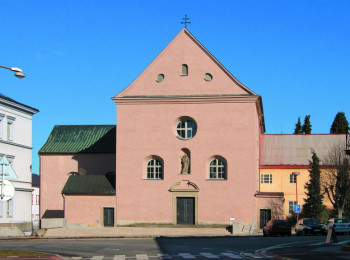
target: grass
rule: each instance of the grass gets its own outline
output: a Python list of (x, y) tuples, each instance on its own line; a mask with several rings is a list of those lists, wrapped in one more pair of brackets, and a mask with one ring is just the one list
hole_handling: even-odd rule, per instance
[(33, 252), (24, 251), (14, 250), (8, 250), (0, 249), (0, 257), (17, 257), (21, 258), (30, 257), (34, 257), (38, 258), (43, 257), (47, 258), (51, 256), (51, 255), (43, 253)]

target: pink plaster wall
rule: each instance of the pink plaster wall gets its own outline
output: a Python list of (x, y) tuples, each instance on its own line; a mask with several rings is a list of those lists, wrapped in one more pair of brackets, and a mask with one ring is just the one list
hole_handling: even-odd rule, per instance
[(94, 174), (104, 174), (108, 172), (115, 172), (115, 154), (77, 154), (75, 155), (40, 155), (40, 181), (41, 185), (40, 188), (40, 217), (42, 217), (46, 210), (63, 210), (63, 199), (61, 192), (69, 176), (69, 172), (78, 172), (81, 174), (93, 175)]
[(65, 217), (67, 221), (67, 224), (85, 224), (89, 226), (103, 226), (103, 207), (110, 207), (115, 208), (116, 204), (116, 196), (91, 196), (86, 195), (82, 196), (65, 196)]
[[(117, 138), (117, 223), (138, 222), (173, 223), (173, 195), (169, 190), (172, 185), (181, 180), (188, 180), (196, 184), (200, 190), (198, 194), (198, 223), (228, 223), (230, 217), (235, 217), (238, 222), (251, 222), (256, 215), (257, 205), (254, 195), (258, 188), (259, 135), (262, 131), (259, 126), (258, 96), (241, 84), (218, 63), (186, 30), (182, 30), (165, 49), (129, 87), (116, 96), (118, 133)], [(197, 134), (193, 139), (184, 141), (177, 138), (175, 128), (180, 116), (191, 116), (197, 123)], [(224, 157), (227, 161), (227, 180), (208, 180), (208, 165), (211, 157), (217, 155)], [(164, 161), (164, 180), (146, 180), (146, 164), (150, 155), (160, 156)], [(184, 148), (189, 149), (191, 156), (191, 175), (180, 175), (180, 151)], [(181, 76), (181, 64), (187, 64), (189, 68), (189, 76)], [(155, 81), (159, 73), (165, 74), (165, 78), (160, 84)], [(209, 82), (204, 80), (204, 73), (210, 73), (214, 79)]]
[[(172, 222), (172, 194), (168, 191), (172, 185), (181, 180), (189, 180), (199, 186), (199, 222), (229, 222), (229, 217), (235, 217), (237, 221), (251, 222), (256, 212), (256, 201), (254, 194), (257, 189), (258, 157), (258, 131), (256, 115), (256, 108), (254, 103), (222, 103), (218, 104), (174, 104), (152, 105), (124, 105), (118, 106), (117, 167), (117, 182), (118, 206), (117, 221), (160, 222)], [(184, 115), (192, 117), (197, 123), (198, 127), (196, 136), (190, 140), (184, 141), (177, 138), (175, 133), (176, 119)], [(219, 155), (227, 159), (228, 179), (223, 181), (208, 180), (208, 168), (209, 158), (215, 155)], [(164, 180), (145, 180), (145, 170), (146, 158), (151, 155), (156, 155), (164, 159)], [(191, 175), (180, 175), (180, 160), (179, 153), (182, 148), (188, 148), (191, 153)]]

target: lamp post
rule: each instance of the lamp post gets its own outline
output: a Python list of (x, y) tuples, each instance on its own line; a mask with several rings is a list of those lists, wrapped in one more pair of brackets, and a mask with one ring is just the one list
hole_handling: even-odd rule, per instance
[(7, 69), (15, 72), (14, 75), (16, 77), (20, 79), (24, 78), (26, 76), (22, 71), (22, 69), (14, 67), (10, 67), (12, 68), (3, 66), (0, 65), (0, 68)]
[[(292, 175), (295, 176), (296, 190), (296, 205), (298, 205), (298, 197), (297, 182), (297, 176), (301, 175), (300, 174), (300, 172), (293, 172)], [(297, 223), (299, 219), (299, 213), (297, 213)]]

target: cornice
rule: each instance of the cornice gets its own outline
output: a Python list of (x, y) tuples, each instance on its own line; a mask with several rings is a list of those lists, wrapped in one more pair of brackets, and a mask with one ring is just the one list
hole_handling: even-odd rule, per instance
[(0, 143), (2, 143), (10, 145), (17, 146), (23, 148), (30, 149), (31, 151), (32, 147), (16, 143), (9, 141), (1, 140), (0, 138)]
[(229, 95), (180, 95), (158, 96), (130, 96), (116, 97), (111, 99), (117, 104), (120, 105), (147, 104), (195, 104), (216, 103), (252, 103), (256, 102), (259, 98), (259, 96), (253, 95), (233, 95), (235, 94)]
[(13, 109), (18, 110), (20, 111), (28, 114), (31, 115), (35, 114), (39, 112), (40, 111), (36, 109), (22, 104), (17, 102), (16, 102), (3, 98), (0, 97), (0, 105), (2, 105)]

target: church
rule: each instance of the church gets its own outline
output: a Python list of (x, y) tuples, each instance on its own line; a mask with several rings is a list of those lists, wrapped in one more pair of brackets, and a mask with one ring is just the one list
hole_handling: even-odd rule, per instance
[[(260, 176), (261, 165), (265, 170), (264, 175), (270, 176), (270, 162), (280, 164), (282, 168), (292, 172), (297, 166), (290, 167), (277, 160), (267, 160), (261, 153), (267, 154), (276, 148), (273, 137), (264, 137), (265, 128), (262, 97), (239, 82), (185, 27), (132, 83), (112, 99), (117, 107), (117, 125), (55, 126), (47, 141), (39, 152), (41, 174), (41, 197), (40, 214), (42, 228), (59, 227), (67, 225), (110, 226), (149, 224), (194, 225), (226, 225), (234, 222), (241, 226), (256, 223), (262, 227), (271, 216), (271, 201), (277, 206), (286, 208), (283, 190), (263, 186), (266, 180)], [(311, 154), (306, 147), (303, 170)], [(294, 137), (288, 137), (292, 145)], [(296, 184), (291, 182), (291, 191)], [(307, 170), (304, 174), (307, 180)]]

